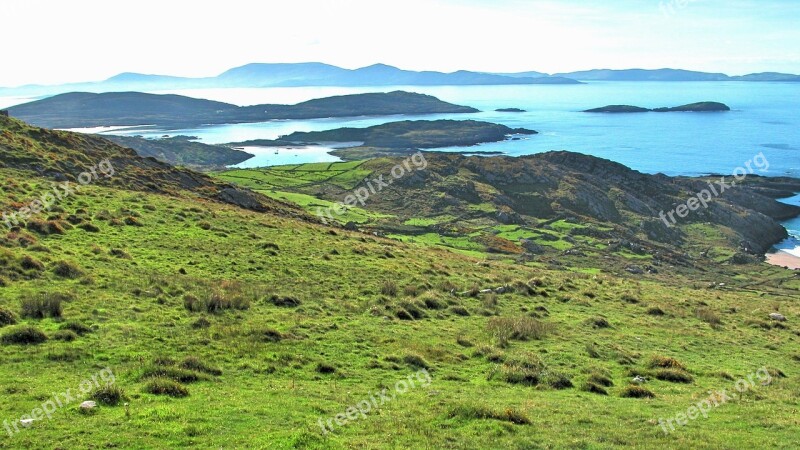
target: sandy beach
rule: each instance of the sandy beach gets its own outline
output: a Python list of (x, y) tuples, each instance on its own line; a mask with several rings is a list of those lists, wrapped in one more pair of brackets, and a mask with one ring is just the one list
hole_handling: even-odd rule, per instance
[(778, 252), (767, 254), (766, 257), (766, 262), (770, 264), (779, 266), (783, 267), (787, 267), (791, 269), (800, 269), (800, 257), (795, 256), (787, 252), (783, 251), (776, 251)]

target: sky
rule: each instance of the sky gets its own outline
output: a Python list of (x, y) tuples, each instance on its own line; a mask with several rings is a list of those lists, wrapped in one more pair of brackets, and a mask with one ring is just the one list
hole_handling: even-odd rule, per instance
[(421, 0), (199, 0), (191, 1), (147, 0), (1, 0), (0, 5), (0, 29), (3, 35), (0, 87), (102, 80), (122, 72), (132, 72), (184, 76), (214, 76), (232, 67), (255, 62), (323, 62), (353, 69), (381, 62), (410, 70), (518, 72), (532, 70), (550, 73), (600, 68), (677, 68), (726, 73), (733, 75), (765, 71), (800, 73), (800, 0)]

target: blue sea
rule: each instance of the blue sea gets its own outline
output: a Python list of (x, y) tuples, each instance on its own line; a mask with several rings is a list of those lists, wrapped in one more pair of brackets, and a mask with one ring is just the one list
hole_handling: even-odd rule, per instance
[[(514, 156), (557, 150), (575, 151), (613, 160), (643, 172), (676, 175), (730, 174), (760, 155), (768, 161), (768, 169), (760, 175), (800, 177), (800, 83), (690, 82), (592, 82), (583, 85), (473, 86), (420, 87), (310, 88), (216, 89), (169, 91), (173, 93), (243, 105), (267, 103), (294, 103), (326, 96), (379, 91), (405, 90), (433, 95), (445, 101), (474, 107), (484, 111), (476, 114), (459, 114), (416, 117), (400, 116), (390, 117), (305, 120), (210, 126), (189, 129), (169, 130), (146, 128), (108, 130), (112, 133), (156, 137), (180, 134), (194, 136), (207, 143), (221, 143), (263, 138), (272, 139), (296, 131), (312, 131), (343, 127), (365, 127), (396, 120), (415, 119), (477, 119), (536, 130), (541, 133), (521, 140), (481, 145), (471, 149), (500, 152)], [(309, 162), (335, 161), (325, 146), (279, 149), (247, 149), (258, 154), (238, 167), (248, 167)], [(719, 101), (731, 106), (732, 112), (713, 113), (589, 114), (580, 111), (612, 104), (627, 104), (651, 108), (686, 104), (700, 101)], [(800, 218), (785, 224), (795, 239), (779, 246), (800, 256)], [(525, 113), (500, 113), (493, 110), (510, 107), (525, 109)], [(800, 205), (800, 196), (784, 201)], [(463, 148), (447, 148), (440, 151), (463, 151)]]

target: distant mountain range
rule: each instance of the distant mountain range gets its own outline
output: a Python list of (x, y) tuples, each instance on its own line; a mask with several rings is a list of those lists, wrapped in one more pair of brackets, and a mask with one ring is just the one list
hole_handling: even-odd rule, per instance
[(513, 85), (547, 84), (568, 85), (597, 81), (715, 81), (800, 82), (800, 75), (769, 72), (741, 76), (672, 69), (660, 69), (654, 70), (636, 69), (618, 70), (604, 69), (552, 74), (533, 71), (513, 73), (495, 73), (468, 71), (463, 70), (450, 73), (430, 71), (410, 71), (383, 64), (377, 64), (353, 70), (322, 63), (254, 63), (231, 69), (215, 77), (193, 78), (133, 73), (123, 73), (100, 82), (87, 82), (48, 86), (30, 85), (13, 88), (0, 88), (0, 96), (44, 96), (76, 91), (91, 92), (148, 91), (183, 89), (284, 87), (317, 86), (368, 87), (372, 86)]
[(655, 70), (635, 69), (619, 70), (601, 69), (557, 74), (552, 76), (563, 77), (585, 81), (672, 81), (676, 82), (695, 81), (737, 81), (768, 82), (772, 81), (785, 82), (795, 82), (800, 81), (800, 75), (769, 72), (752, 74), (741, 76), (731, 76), (721, 73), (711, 73), (672, 69), (659, 69)]
[(448, 85), (509, 85), (532, 84), (581, 84), (575, 80), (538, 73), (505, 75), (466, 71), (447, 73), (431, 71), (409, 71), (382, 64), (352, 70), (321, 63), (284, 63), (268, 64), (254, 63), (231, 69), (215, 77), (191, 78), (133, 73), (123, 73), (100, 82), (88, 82), (49, 86), (31, 85), (14, 88), (0, 88), (0, 95), (11, 96), (51, 95), (74, 91), (99, 92), (132, 91), (146, 91), (176, 89), (226, 88), (294, 87), (301, 86), (425, 86)]

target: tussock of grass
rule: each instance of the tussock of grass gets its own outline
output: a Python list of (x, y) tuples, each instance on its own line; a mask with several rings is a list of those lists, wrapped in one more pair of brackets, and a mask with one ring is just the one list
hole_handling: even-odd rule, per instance
[(221, 376), (223, 371), (218, 368), (212, 366), (204, 362), (200, 358), (193, 356), (187, 356), (177, 365), (181, 368), (193, 371), (207, 374), (215, 376)]
[(648, 367), (652, 369), (658, 368), (673, 369), (682, 370), (686, 370), (685, 365), (676, 359), (671, 357), (667, 357), (659, 355), (655, 355), (648, 361)]
[(80, 337), (74, 331), (68, 330), (59, 330), (52, 335), (52, 339), (65, 342), (72, 342), (78, 339)]
[(25, 297), (20, 300), (21, 312), (21, 316), (25, 318), (37, 319), (50, 318), (61, 318), (63, 313), (62, 302), (61, 296), (44, 293), (31, 297)]
[(34, 345), (44, 343), (48, 338), (44, 333), (36, 328), (29, 326), (19, 326), (14, 328), (9, 329), (0, 336), (0, 342), (7, 345)]
[(165, 395), (177, 398), (187, 397), (189, 393), (188, 389), (179, 383), (169, 378), (157, 377), (150, 380), (144, 387), (144, 392), (156, 395)]
[(127, 399), (124, 390), (118, 386), (109, 384), (109, 385), (99, 387), (90, 393), (90, 398), (100, 404), (108, 406), (116, 406)]
[(9, 310), (4, 307), (0, 306), (0, 327), (17, 324), (17, 320), (15, 314)]
[(664, 381), (672, 382), (677, 383), (691, 383), (694, 381), (692, 376), (688, 373), (682, 370), (676, 369), (661, 369), (654, 372), (654, 378)]
[(513, 408), (507, 408), (502, 411), (498, 411), (484, 406), (461, 404), (451, 408), (448, 414), (449, 418), (459, 418), (467, 420), (484, 420), (488, 419), (508, 422), (519, 425), (526, 425), (531, 423), (530, 419), (522, 412)]
[(59, 326), (59, 330), (68, 330), (73, 332), (81, 336), (92, 332), (91, 328), (81, 322), (72, 320), (74, 321), (69, 321), (65, 322)]
[(629, 385), (624, 388), (620, 394), (621, 397), (626, 398), (654, 398), (656, 395), (649, 390), (641, 386), (635, 385)]

